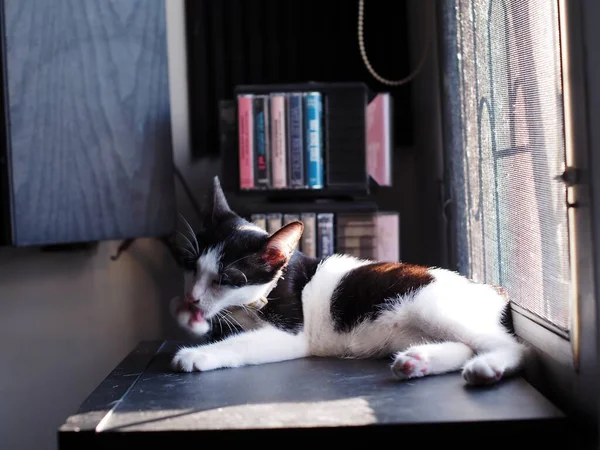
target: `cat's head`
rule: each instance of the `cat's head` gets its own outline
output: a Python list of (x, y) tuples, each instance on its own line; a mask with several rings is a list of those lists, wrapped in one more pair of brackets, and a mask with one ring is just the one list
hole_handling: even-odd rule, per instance
[(198, 335), (204, 334), (210, 330), (210, 321), (227, 308), (251, 304), (268, 294), (274, 286), (297, 246), (303, 231), (303, 224), (299, 222), (290, 223), (271, 235), (261, 228), (244, 219), (231, 210), (220, 185), (219, 180), (216, 176), (203, 206), (201, 226), (196, 234), (187, 233), (183, 246), (179, 249), (180, 263), (184, 272), (184, 287), (183, 298), (173, 301), (171, 309), (180, 325)]

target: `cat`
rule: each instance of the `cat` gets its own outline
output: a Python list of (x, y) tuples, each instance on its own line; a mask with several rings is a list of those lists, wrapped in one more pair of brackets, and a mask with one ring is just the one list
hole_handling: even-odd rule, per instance
[(312, 356), (346, 358), (390, 358), (392, 375), (401, 380), (461, 371), (467, 385), (490, 385), (523, 369), (527, 348), (503, 324), (509, 305), (507, 297), (501, 288), (475, 282), (449, 270), (403, 263), (370, 261), (339, 253), (322, 259), (309, 257), (297, 249), (304, 227), (300, 221), (289, 223), (270, 235), (265, 230), (246, 220), (231, 210), (220, 184), (219, 177), (215, 177), (204, 204), (201, 230), (186, 238), (186, 246), (182, 248), (180, 261), (184, 271), (184, 296), (171, 301), (171, 311), (180, 326), (197, 336), (206, 335), (218, 320), (237, 326), (229, 336), (202, 345), (180, 348), (170, 361), (174, 370), (186, 372), (211, 370), (279, 362)]

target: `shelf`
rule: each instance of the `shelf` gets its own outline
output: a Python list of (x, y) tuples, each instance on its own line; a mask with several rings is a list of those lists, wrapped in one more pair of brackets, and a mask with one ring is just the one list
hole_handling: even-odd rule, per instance
[(366, 185), (363, 187), (356, 187), (354, 186), (342, 188), (308, 189), (298, 189), (262, 190), (258, 189), (254, 190), (238, 190), (235, 195), (246, 198), (262, 198), (269, 201), (317, 199), (333, 199), (354, 198), (362, 196), (369, 196), (369, 191)]
[(427, 377), (408, 382), (399, 382), (392, 376), (388, 360), (350, 360), (326, 358), (313, 358), (232, 369), (224, 369), (202, 373), (174, 373), (168, 365), (180, 342), (142, 342), (100, 385), (85, 401), (77, 413), (68, 418), (59, 431), (59, 449), (92, 448), (142, 448), (146, 445), (175, 447), (190, 442), (227, 444), (240, 443), (246, 445), (254, 439), (262, 439), (262, 443), (295, 441), (314, 445), (315, 438), (354, 439), (400, 438), (403, 445), (417, 443), (420, 448), (436, 443), (447, 447), (454, 444), (463, 448), (479, 448), (493, 436), (493, 447), (528, 448), (532, 439), (540, 449), (546, 444), (568, 448), (572, 438), (566, 416), (522, 378), (514, 377), (493, 387), (473, 389), (467, 388), (459, 373)]
[(310, 213), (370, 213), (379, 211), (378, 205), (372, 201), (362, 201), (350, 200), (338, 201), (332, 200), (330, 201), (298, 202), (290, 202), (286, 201), (278, 202), (258, 202), (254, 204), (246, 202), (230, 203), (239, 214), (244, 217), (250, 217), (251, 214), (258, 213), (264, 214), (273, 213), (291, 214)]

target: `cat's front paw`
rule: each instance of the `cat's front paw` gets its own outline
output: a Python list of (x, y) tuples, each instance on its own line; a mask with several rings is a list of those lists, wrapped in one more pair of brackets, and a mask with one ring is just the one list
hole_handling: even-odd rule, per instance
[(490, 385), (499, 381), (504, 376), (504, 368), (503, 364), (491, 355), (481, 355), (470, 360), (463, 368), (462, 375), (467, 384), (475, 386), (479, 385)]
[(397, 354), (394, 362), (392, 366), (392, 372), (398, 379), (402, 380), (414, 378), (418, 377), (422, 377), (428, 374), (428, 356), (422, 352), (412, 351), (405, 351)]
[(201, 348), (185, 348), (178, 351), (172, 359), (171, 364), (173, 370), (182, 372), (205, 371), (213, 370), (222, 367), (221, 363), (217, 355)]

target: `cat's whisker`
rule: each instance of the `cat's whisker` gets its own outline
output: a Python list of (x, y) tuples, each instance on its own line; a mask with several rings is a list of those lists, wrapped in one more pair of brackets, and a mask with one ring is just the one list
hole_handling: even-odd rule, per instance
[(195, 248), (194, 247), (194, 246), (187, 236), (181, 232), (182, 231), (177, 230), (177, 233), (182, 236), (189, 245), (190, 249), (194, 252), (195, 255), (197, 253)]
[(221, 326), (221, 334), (223, 334), (222, 322), (224, 321), (226, 326), (229, 327), (230, 331), (232, 330), (230, 325), (222, 314), (219, 311), (216, 316), (218, 319)]
[(235, 325), (231, 322), (227, 316), (223, 315), (222, 316), (226, 323), (228, 325), (231, 332), (234, 332)]
[(223, 334), (222, 322), (220, 316), (219, 318), (219, 314), (217, 314), (217, 320), (219, 324), (221, 334)]
[(226, 310), (224, 310), (219, 313), (219, 315), (220, 313), (222, 318), (227, 321), (231, 324), (233, 325), (233, 323), (230, 319), (229, 321), (230, 318)]
[(246, 305), (241, 305), (245, 312), (246, 312), (252, 316), (257, 319), (259, 319), (259, 313), (255, 310), (251, 308)]
[(185, 247), (181, 247), (180, 250), (187, 252), (190, 256), (195, 257), (196, 257), (196, 254), (187, 248)]
[(195, 244), (195, 249), (198, 254), (199, 252), (199, 245), (195, 234), (192, 227), (182, 214), (180, 214), (181, 219), (183, 220), (190, 233), (194, 240)]
[(228, 317), (228, 319), (232, 320), (235, 324), (241, 328), (243, 328), (241, 324), (233, 316), (230, 312), (226, 312), (226, 317)]

